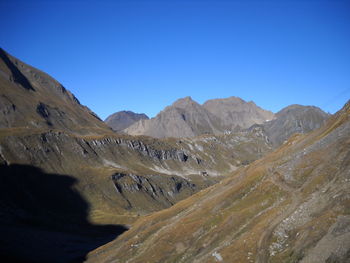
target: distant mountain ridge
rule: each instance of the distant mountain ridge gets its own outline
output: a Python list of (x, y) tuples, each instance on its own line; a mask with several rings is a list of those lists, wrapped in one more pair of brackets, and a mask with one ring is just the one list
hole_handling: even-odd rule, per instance
[(115, 131), (120, 131), (127, 128), (136, 122), (142, 119), (149, 119), (149, 118), (146, 114), (142, 113), (141, 114), (132, 112), (133, 111), (120, 111), (110, 115), (105, 119), (105, 123)]
[(134, 135), (146, 135), (157, 138), (172, 137), (192, 137), (204, 134), (222, 134), (228, 130), (233, 131), (236, 127), (247, 128), (256, 123), (260, 124), (268, 120), (273, 119), (274, 115), (272, 112), (264, 110), (259, 107), (252, 102), (246, 102), (240, 98), (234, 97), (223, 99), (210, 100), (201, 105), (195, 101), (190, 97), (186, 97), (175, 101), (172, 105), (167, 107), (154, 118), (137, 122), (124, 130), (127, 134)]
[(275, 146), (279, 145), (290, 136), (295, 133), (306, 133), (320, 127), (330, 115), (318, 108), (313, 106), (291, 105), (283, 109), (275, 114), (270, 111), (264, 110), (251, 101), (247, 102), (237, 97), (232, 97), (221, 99), (214, 99), (206, 101), (202, 106), (189, 97), (185, 97), (176, 101), (171, 105), (167, 107), (155, 117), (147, 120), (145, 119), (138, 121), (122, 131), (131, 135), (145, 135), (157, 138), (174, 137), (193, 137), (205, 134), (213, 134), (217, 135), (225, 133), (229, 133), (247, 129), (256, 125), (260, 125), (266, 133), (267, 136)]

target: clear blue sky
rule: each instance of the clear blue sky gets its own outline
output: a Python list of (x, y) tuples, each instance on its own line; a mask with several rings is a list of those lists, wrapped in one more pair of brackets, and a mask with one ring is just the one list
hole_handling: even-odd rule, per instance
[(315, 105), (334, 114), (350, 97), (350, 1), (325, 0), (265, 1), (185, 0), (173, 1), (92, 1), (72, 0), (60, 1), (0, 0), (1, 17), (0, 46), (16, 57), (50, 74), (76, 95), (81, 102), (89, 107), (103, 119), (113, 112), (127, 110), (154, 115), (180, 97), (190, 96), (201, 104), (208, 99), (238, 96), (248, 101), (252, 100), (261, 107), (275, 112), (290, 104)]

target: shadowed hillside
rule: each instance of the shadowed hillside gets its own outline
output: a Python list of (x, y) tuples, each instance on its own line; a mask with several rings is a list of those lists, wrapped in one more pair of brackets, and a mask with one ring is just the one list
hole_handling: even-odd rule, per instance
[(36, 167), (25, 165), (1, 165), (0, 170), (0, 230), (1, 234), (0, 251), (2, 262), (82, 262), (88, 252), (112, 240), (125, 231), (126, 227), (119, 225), (93, 225), (87, 220), (89, 209), (89, 205), (73, 187), (78, 180), (65, 175), (49, 174)]

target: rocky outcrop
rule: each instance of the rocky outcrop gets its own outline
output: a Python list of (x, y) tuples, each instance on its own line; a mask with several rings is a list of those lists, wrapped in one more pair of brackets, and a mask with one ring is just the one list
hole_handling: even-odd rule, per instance
[(139, 213), (149, 212), (166, 208), (171, 206), (178, 201), (187, 197), (198, 191), (198, 187), (194, 184), (180, 177), (176, 176), (150, 175), (143, 175), (143, 176), (127, 173), (121, 173), (119, 172), (112, 175), (112, 179), (117, 192), (125, 202), (125, 209), (131, 210), (135, 210)]
[(109, 116), (105, 119), (105, 123), (115, 131), (121, 131), (127, 128), (136, 122), (140, 120), (145, 120), (149, 119), (148, 116), (142, 113), (142, 114), (135, 113), (131, 111), (121, 111), (113, 114)]

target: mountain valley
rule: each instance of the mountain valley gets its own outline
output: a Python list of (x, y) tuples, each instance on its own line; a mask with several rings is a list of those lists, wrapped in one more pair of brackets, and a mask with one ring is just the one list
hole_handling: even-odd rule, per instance
[[(238, 97), (210, 100), (201, 105), (188, 97), (177, 100), (150, 120), (146, 115), (123, 111), (112, 115), (104, 122), (57, 81), (45, 73), (28, 65), (0, 49), (0, 206), (2, 237), (0, 255), (9, 262), (168, 262), (348, 262), (350, 247), (349, 188), (350, 184), (349, 125), (350, 107), (348, 103), (336, 115), (330, 115), (313, 106), (291, 105), (276, 113), (262, 109), (253, 102), (246, 102)], [(25, 247), (23, 239), (31, 245)]]

